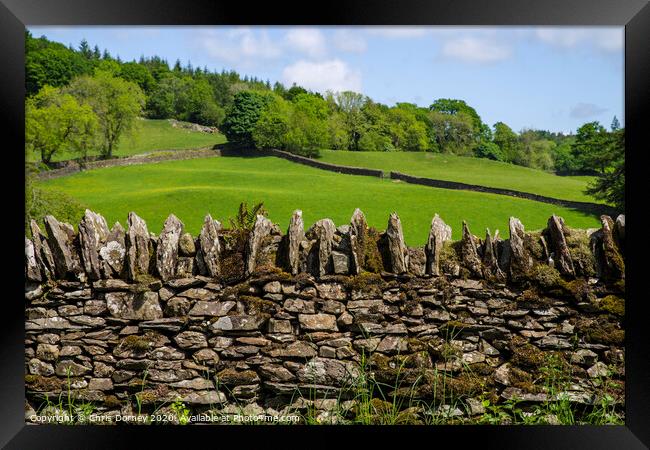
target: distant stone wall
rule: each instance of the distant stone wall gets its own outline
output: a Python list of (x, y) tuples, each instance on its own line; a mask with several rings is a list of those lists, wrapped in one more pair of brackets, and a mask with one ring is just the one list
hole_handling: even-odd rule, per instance
[(588, 202), (581, 202), (554, 198), (531, 193), (507, 189), (483, 186), (444, 180), (413, 176), (394, 171), (386, 172), (380, 170), (326, 163), (314, 159), (293, 154), (285, 151), (274, 149), (258, 149), (254, 150), (238, 149), (223, 149), (220, 153), (224, 156), (275, 156), (297, 163), (337, 173), (395, 179), (409, 183), (444, 189), (465, 190), (503, 195), (536, 201), (574, 209), (592, 214), (616, 216), (619, 212), (616, 208), (603, 204)]
[(490, 187), (450, 181), (419, 177), (403, 174), (399, 172), (390, 172), (390, 178), (403, 181), (412, 184), (416, 184), (439, 188), (461, 190), (466, 190), (504, 195), (542, 202), (575, 209), (586, 212), (601, 215), (610, 215), (614, 216), (618, 213), (617, 209), (603, 204), (588, 202), (580, 202), (554, 198), (531, 193), (507, 189)]
[(346, 166), (323, 162), (318, 160), (298, 155), (285, 151), (274, 149), (257, 149), (253, 150), (239, 149), (231, 149), (227, 150), (223, 149), (220, 153), (224, 156), (273, 156), (281, 158), (301, 164), (337, 173), (366, 176), (379, 177), (383, 177), (385, 173), (381, 170), (358, 167)]
[(43, 180), (57, 178), (70, 175), (85, 170), (117, 166), (137, 165), (172, 160), (180, 160), (220, 156), (219, 152), (211, 149), (206, 148), (204, 149), (178, 150), (158, 150), (152, 154), (145, 154), (128, 157), (118, 157), (104, 160), (104, 159), (93, 158), (85, 162), (78, 159), (58, 162), (53, 164), (53, 170), (42, 171), (37, 174), (38, 179)]
[[(300, 210), (296, 210), (286, 233), (261, 215), (251, 230), (226, 230), (208, 215), (198, 237), (190, 236), (176, 217), (171, 214), (156, 237), (141, 218), (130, 212), (126, 229), (117, 223), (110, 229), (102, 216), (87, 210), (77, 229), (50, 216), (45, 219), (46, 235), (32, 222), (31, 239), (25, 238), (26, 316), (25, 378), (28, 413), (41, 408), (46, 397), (54, 403), (70, 389), (72, 398), (92, 402), (103, 417), (169, 410), (171, 402), (182, 401), (193, 413), (202, 412), (287, 415), (313, 408), (323, 421), (330, 420), (337, 398), (344, 414), (353, 415), (361, 371), (387, 386), (382, 394), (444, 404), (462, 421), (483, 414), (482, 398), (495, 403), (517, 397), (531, 404), (549, 399), (542, 376), (552, 357), (571, 377), (568, 399), (587, 407), (598, 402), (603, 394), (598, 380), (605, 376), (623, 381), (623, 341), (625, 220), (603, 216), (601, 230), (569, 230), (558, 216), (551, 217), (543, 233), (528, 233), (517, 219), (510, 218), (508, 240), (487, 233), (484, 240), (473, 235), (464, 223), (462, 240), (451, 242), (451, 228), (435, 215), (426, 247), (405, 247), (399, 216), (391, 213), (385, 233), (368, 227), (362, 212), (356, 209), (349, 224), (338, 226), (324, 218), (305, 231)], [(404, 410), (417, 419), (425, 413), (404, 403)], [(623, 409), (623, 389), (616, 393), (618, 411)]]

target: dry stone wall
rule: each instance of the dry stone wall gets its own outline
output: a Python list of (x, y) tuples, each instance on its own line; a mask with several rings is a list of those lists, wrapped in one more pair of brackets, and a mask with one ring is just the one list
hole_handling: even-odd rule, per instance
[[(241, 406), (256, 413), (279, 414), (315, 407), (320, 417), (331, 417), (334, 403), (352, 415), (362, 373), (385, 385), (382, 395), (414, 398), (444, 407), (460, 420), (483, 414), (482, 399), (498, 402), (517, 397), (527, 402), (543, 402), (558, 394), (545, 390), (545, 371), (553, 364), (571, 377), (563, 395), (585, 406), (597, 404), (603, 394), (600, 378), (609, 376), (624, 382), (624, 218), (601, 217), (602, 227), (596, 230), (570, 230), (559, 217), (552, 216), (545, 231), (530, 233), (517, 218), (510, 218), (508, 239), (487, 231), (484, 239), (474, 235), (464, 222), (461, 241), (451, 242), (451, 228), (436, 214), (425, 247), (406, 247), (398, 214), (390, 214), (384, 233), (369, 227), (362, 212), (356, 209), (349, 224), (337, 226), (326, 218), (305, 230), (300, 210), (293, 213), (286, 233), (261, 214), (251, 229), (229, 230), (207, 215), (198, 237), (191, 236), (178, 218), (170, 214), (159, 236), (150, 232), (144, 220), (130, 212), (126, 229), (116, 222), (110, 229), (103, 216), (87, 210), (77, 229), (48, 215), (44, 232), (32, 221), (30, 238), (25, 237), (25, 385), (29, 411), (38, 410), (46, 399), (55, 402), (63, 392), (95, 404), (98, 411), (107, 416), (155, 410), (180, 399), (193, 411), (234, 411)], [(422, 410), (406, 411), (420, 421)], [(622, 386), (618, 398), (622, 409)]]

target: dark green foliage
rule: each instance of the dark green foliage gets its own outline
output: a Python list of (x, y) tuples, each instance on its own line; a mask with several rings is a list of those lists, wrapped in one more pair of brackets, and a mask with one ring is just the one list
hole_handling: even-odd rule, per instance
[(533, 130), (525, 130), (520, 135), (518, 141), (518, 150), (513, 161), (516, 164), (543, 170), (551, 170), (554, 168), (553, 163), (553, 151), (556, 145), (553, 141), (546, 139), (540, 139), (538, 133)]
[(230, 142), (243, 147), (253, 147), (254, 143), (252, 135), (253, 131), (263, 109), (267, 102), (267, 98), (261, 93), (254, 91), (241, 91), (234, 95), (233, 103), (227, 112), (222, 127), (223, 131)]
[(518, 151), (518, 136), (509, 126), (502, 122), (494, 123), (493, 142), (500, 148), (506, 162), (513, 162), (516, 158)]
[(603, 164), (608, 167), (601, 175), (598, 179), (589, 186), (586, 193), (600, 199), (615, 205), (624, 211), (625, 206), (625, 139), (624, 128), (611, 133), (607, 143), (606, 155), (602, 156)]
[(582, 171), (580, 165), (573, 155), (571, 148), (575, 139), (571, 137), (566, 139), (560, 144), (554, 148), (553, 157), (555, 170), (558, 172), (571, 173), (579, 173)]
[(241, 202), (237, 214), (234, 218), (230, 218), (229, 221), (231, 226), (231, 230), (246, 231), (251, 231), (253, 228), (257, 219), (257, 215), (267, 216), (268, 212), (264, 207), (263, 202), (258, 203), (251, 208), (250, 209), (246, 202)]
[(482, 123), (481, 119), (475, 109), (468, 105), (465, 101), (456, 99), (443, 99), (445, 98), (434, 101), (429, 108), (430, 110), (445, 114), (454, 115), (461, 113), (467, 114), (471, 119), (473, 124), (477, 130), (481, 129)]
[(603, 126), (598, 122), (590, 122), (581, 126), (577, 131), (575, 140), (571, 147), (571, 151), (578, 165), (582, 169), (590, 169), (597, 170), (604, 174), (607, 167), (607, 156), (609, 152), (609, 135)]
[(499, 146), (493, 142), (483, 142), (477, 146), (474, 152), (475, 156), (481, 158), (485, 158), (498, 161), (505, 161), (505, 156), (503, 152)]
[(145, 65), (134, 62), (127, 62), (122, 65), (120, 69), (119, 76), (127, 81), (137, 84), (143, 91), (148, 92), (154, 87), (156, 81), (150, 71)]
[(46, 215), (53, 215), (60, 221), (76, 225), (83, 216), (86, 207), (73, 198), (62, 192), (51, 190), (42, 190), (33, 186), (32, 175), (26, 172), (25, 201), (25, 234), (31, 237), (31, 232), (29, 224), (32, 219), (38, 223), (41, 230), (45, 229), (43, 220)]
[(93, 62), (88, 60), (80, 53), (70, 49), (61, 44), (49, 41), (43, 37), (36, 39), (32, 37), (30, 33), (26, 31), (26, 44), (25, 77), (27, 96), (37, 93), (43, 86), (48, 85), (58, 87), (66, 85), (76, 76), (91, 73), (93, 66)]
[(224, 118), (224, 111), (214, 100), (212, 88), (207, 80), (203, 79), (196, 80), (189, 76), (180, 77), (170, 74), (162, 78), (147, 100), (147, 112), (150, 118), (165, 118), (172, 117), (180, 120), (213, 126), (219, 125)]

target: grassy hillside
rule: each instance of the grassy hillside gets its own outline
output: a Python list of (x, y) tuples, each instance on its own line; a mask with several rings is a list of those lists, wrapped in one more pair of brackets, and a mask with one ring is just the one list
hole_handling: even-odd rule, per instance
[(197, 235), (206, 212), (224, 222), (235, 213), (240, 202), (264, 201), (272, 220), (286, 228), (293, 209), (302, 209), (306, 226), (321, 218), (330, 217), (337, 225), (348, 224), (354, 208), (359, 207), (365, 212), (370, 225), (384, 230), (390, 212), (397, 211), (401, 218), (407, 243), (411, 245), (423, 245), (426, 241), (432, 216), (437, 212), (452, 227), (455, 240), (460, 238), (462, 220), (466, 219), (473, 233), (483, 236), (486, 228), (501, 230), (501, 235), (507, 237), (508, 216), (518, 216), (529, 230), (544, 228), (549, 216), (554, 213), (563, 216), (569, 226), (578, 228), (597, 227), (598, 222), (595, 217), (557, 206), (497, 195), (438, 189), (369, 177), (343, 175), (308, 167), (273, 157), (244, 158), (232, 157), (213, 158), (163, 162), (144, 165), (97, 169), (39, 183), (43, 189), (59, 189), (106, 216), (110, 225), (119, 220), (124, 226), (128, 211), (135, 211), (147, 221), (151, 231), (158, 234), (167, 215), (173, 212), (184, 222), (188, 231)]
[(594, 177), (562, 177), (542, 171), (515, 165), (483, 159), (442, 154), (406, 152), (362, 152), (340, 151), (322, 151), (321, 161), (344, 165), (373, 168), (387, 171), (395, 171), (411, 175), (492, 187), (511, 189), (567, 200), (596, 202), (593, 198), (583, 193), (587, 183)]
[[(176, 150), (209, 147), (227, 141), (222, 134), (213, 134), (172, 127), (169, 121), (163, 119), (159, 120), (142, 119), (137, 121), (137, 128), (132, 136), (125, 136), (121, 139), (118, 147), (114, 154), (116, 156), (126, 156), (149, 152), (156, 150)], [(79, 155), (71, 152), (64, 152), (54, 156), (52, 161), (60, 161), (75, 158)], [(28, 155), (29, 161), (38, 161), (40, 155), (34, 152)]]

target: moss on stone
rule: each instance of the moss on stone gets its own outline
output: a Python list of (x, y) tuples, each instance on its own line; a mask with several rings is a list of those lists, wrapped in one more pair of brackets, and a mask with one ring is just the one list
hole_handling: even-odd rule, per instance
[(135, 394), (139, 402), (143, 404), (153, 404), (158, 400), (159, 396), (158, 392), (154, 390), (145, 390)]
[(442, 299), (444, 303), (448, 303), (454, 296), (454, 287), (449, 281), (446, 277), (438, 277), (433, 279), (433, 287), (439, 291), (442, 295)]
[(249, 282), (244, 282), (232, 287), (226, 287), (222, 292), (222, 293), (229, 292), (235, 292), (240, 295), (246, 295), (250, 294), (250, 288), (251, 286)]
[(595, 275), (595, 259), (590, 246), (590, 238), (586, 230), (579, 230), (570, 228), (565, 226), (565, 240), (576, 271), (576, 275), (590, 277)]
[(363, 292), (369, 292), (378, 289), (382, 289), (386, 284), (382, 277), (379, 274), (370, 272), (363, 272), (353, 277), (349, 277), (346, 284), (346, 287), (351, 290), (355, 290)]
[(152, 275), (147, 273), (148, 274), (136, 274), (134, 281), (140, 285), (144, 285), (148, 287), (149, 284), (153, 282), (158, 281), (159, 280)]
[(261, 263), (256, 266), (255, 272), (256, 276), (260, 277), (260, 281), (268, 282), (271, 281), (289, 281), (292, 279), (292, 275), (290, 273), (286, 272), (280, 267), (277, 266), (272, 263), (267, 261), (268, 262)]
[(527, 250), (533, 258), (535, 260), (539, 261), (545, 258), (543, 246), (541, 242), (542, 236), (542, 232), (538, 231), (539, 232), (529, 232), (525, 233), (523, 242), (525, 250)]
[(387, 356), (380, 353), (373, 353), (369, 359), (369, 365), (373, 372), (373, 378), (378, 382), (383, 383), (389, 386), (394, 386), (400, 384), (412, 385), (420, 380), (426, 368), (422, 367), (413, 368), (409, 367), (410, 355), (405, 355)]
[(264, 314), (273, 314), (277, 311), (278, 307), (274, 302), (254, 296), (243, 295), (238, 298), (246, 307), (247, 313), (251, 315)]
[(578, 302), (582, 301), (587, 300), (590, 294), (590, 290), (587, 281), (583, 279), (577, 279), (564, 283), (562, 287), (565, 294), (570, 296)]
[(510, 343), (509, 347), (512, 353), (511, 361), (514, 365), (526, 367), (526, 368), (535, 369), (541, 367), (545, 362), (545, 353), (535, 346), (519, 336), (514, 336)]
[(374, 273), (381, 273), (384, 269), (383, 261), (380, 252), (378, 243), (380, 239), (380, 234), (374, 227), (370, 227), (365, 234), (362, 244), (363, 248), (363, 260), (361, 264), (366, 271)]
[(609, 345), (623, 345), (625, 336), (625, 332), (617, 326), (617, 324), (610, 322), (603, 317), (595, 321), (579, 322), (576, 326), (577, 332), (589, 343)]
[[(448, 377), (446, 381), (446, 386), (449, 391), (447, 394), (450, 399), (454, 399), (472, 397), (483, 390), (485, 383), (484, 379), (472, 373), (465, 372), (456, 377)], [(443, 384), (439, 384), (439, 388), (441, 388)], [(437, 383), (441, 383), (440, 379)]]
[(471, 369), (473, 373), (484, 377), (491, 375), (495, 370), (494, 368), (487, 364), (483, 362), (480, 363), (472, 364)]
[(541, 391), (540, 387), (534, 384), (533, 380), (533, 376), (529, 373), (523, 370), (516, 367), (511, 367), (509, 372), (509, 376), (512, 386), (521, 389), (527, 393), (537, 393)]
[(625, 313), (625, 301), (624, 299), (614, 295), (609, 295), (599, 301), (598, 308), (601, 310), (620, 317), (623, 317)]
[(439, 265), (441, 272), (446, 273), (454, 272), (453, 271), (456, 266), (460, 267), (462, 265), (460, 263), (461, 259), (460, 257), (461, 241), (445, 241), (440, 250), (439, 261)]
[(61, 390), (62, 384), (61, 380), (56, 377), (47, 377), (40, 375), (25, 374), (24, 378), (26, 387), (31, 390), (40, 392), (51, 391), (55, 392)]
[(420, 339), (419, 338), (409, 337), (411, 338), (407, 338), (408, 351), (413, 352), (419, 352), (426, 351), (427, 349), (427, 344)]
[(145, 336), (129, 335), (122, 340), (120, 344), (122, 348), (140, 352), (148, 350), (152, 346), (152, 342)]
[(104, 405), (109, 408), (118, 408), (122, 406), (123, 402), (114, 395), (107, 395), (104, 400)]
[(515, 300), (522, 302), (528, 302), (532, 303), (535, 302), (539, 302), (541, 301), (541, 297), (539, 293), (536, 289), (532, 288), (531, 289), (527, 289), (522, 292), (522, 294)]
[(216, 376), (217, 381), (219, 385), (233, 386), (242, 385), (249, 385), (257, 383), (260, 381), (256, 372), (252, 370), (245, 370), (239, 371), (234, 368), (227, 368), (220, 371)]
[(557, 269), (545, 264), (535, 264), (530, 274), (531, 280), (544, 289), (549, 290), (555, 288), (560, 287), (565, 283)]

